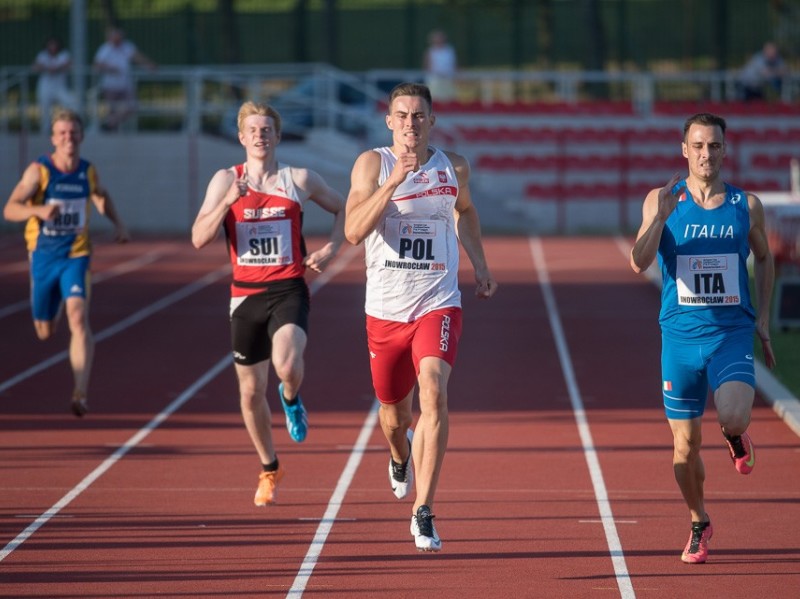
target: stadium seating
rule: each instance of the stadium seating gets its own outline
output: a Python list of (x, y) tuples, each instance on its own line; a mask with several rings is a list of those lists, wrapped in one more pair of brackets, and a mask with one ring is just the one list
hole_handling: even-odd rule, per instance
[(649, 190), (687, 168), (681, 149), (683, 119), (700, 110), (722, 114), (729, 122), (724, 179), (749, 191), (779, 191), (789, 188), (789, 163), (794, 156), (800, 158), (800, 106), (768, 105), (673, 102), (658, 104), (653, 115), (646, 117), (634, 114), (625, 103), (610, 102), (571, 104), (564, 103), (496, 104), (488, 106), (475, 102), (438, 106), (437, 111), (450, 111), (445, 122), (454, 123), (446, 130), (456, 149), (471, 161), (479, 194), (498, 199), (511, 210), (530, 215), (529, 204), (613, 202), (631, 205), (619, 210), (620, 218), (630, 226), (632, 218), (640, 218), (640, 204)]

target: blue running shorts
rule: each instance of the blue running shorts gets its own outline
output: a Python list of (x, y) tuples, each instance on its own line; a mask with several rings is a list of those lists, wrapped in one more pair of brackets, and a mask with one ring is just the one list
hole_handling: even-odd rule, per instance
[(741, 381), (755, 388), (755, 379), (752, 330), (741, 330), (717, 340), (703, 343), (678, 341), (662, 337), (662, 355), (661, 359), (663, 404), (667, 418), (675, 420), (686, 420), (701, 417), (704, 412), (709, 390), (715, 391), (724, 383), (732, 381)]
[(33, 319), (40, 321), (52, 321), (56, 316), (63, 301), (70, 297), (88, 298), (90, 283), (89, 269), (90, 263), (90, 256), (83, 256), (74, 258), (60, 257), (55, 257), (42, 253), (33, 252), (31, 259), (31, 302)]

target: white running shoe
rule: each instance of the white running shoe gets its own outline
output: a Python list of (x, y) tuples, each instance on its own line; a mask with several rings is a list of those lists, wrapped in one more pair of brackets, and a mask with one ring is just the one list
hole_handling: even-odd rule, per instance
[(404, 464), (396, 464), (390, 456), (388, 471), (391, 488), (395, 496), (399, 499), (403, 499), (408, 493), (410, 487), (413, 483), (414, 477), (411, 451), (413, 436), (413, 430), (407, 429), (407, 437), (409, 445), (409, 454), (408, 458)]
[(411, 533), (414, 537), (416, 547), (419, 551), (432, 552), (440, 551), (442, 547), (442, 543), (433, 523), (434, 514), (432, 515), (428, 506), (422, 505), (418, 509), (416, 514), (411, 516), (411, 524), (410, 529)]

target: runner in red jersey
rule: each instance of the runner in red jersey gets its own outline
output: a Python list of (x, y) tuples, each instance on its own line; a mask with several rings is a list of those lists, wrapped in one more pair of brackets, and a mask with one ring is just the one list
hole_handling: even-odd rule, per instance
[[(271, 414), (266, 397), (270, 360), (279, 379), (278, 392), (286, 417), (287, 428), (294, 442), (303, 442), (307, 433), (307, 415), (298, 391), (304, 375), (303, 353), (306, 347), (310, 298), (304, 275), (306, 267), (320, 273), (335, 255), (343, 240), (344, 198), (313, 171), (278, 163), (275, 150), (280, 141), (281, 120), (277, 110), (265, 105), (247, 102), (240, 109), (238, 117), (239, 139), (246, 152), (246, 163), (217, 171), (209, 183), (205, 198), (192, 229), (192, 243), (198, 250), (213, 242), (224, 228), (233, 272), (230, 312), (233, 355), (239, 385), (241, 410), (246, 427), (263, 466), (254, 503), (260, 507), (274, 502), (276, 486), (285, 473), (276, 455), (271, 433)], [(335, 216), (330, 242), (308, 255), (302, 235), (303, 204), (309, 199)]]

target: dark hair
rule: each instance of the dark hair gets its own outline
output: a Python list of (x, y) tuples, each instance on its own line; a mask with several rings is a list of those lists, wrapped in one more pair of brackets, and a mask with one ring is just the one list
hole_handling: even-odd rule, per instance
[(684, 141), (690, 127), (694, 124), (705, 126), (718, 126), (721, 130), (724, 138), (727, 126), (725, 119), (719, 116), (709, 113), (697, 113), (686, 120), (683, 129)]
[(405, 83), (401, 83), (394, 87), (390, 93), (388, 109), (391, 110), (392, 103), (397, 97), (404, 96), (421, 97), (426, 101), (430, 110), (432, 111), (432, 98), (430, 90), (426, 85), (418, 83), (407, 82)]

